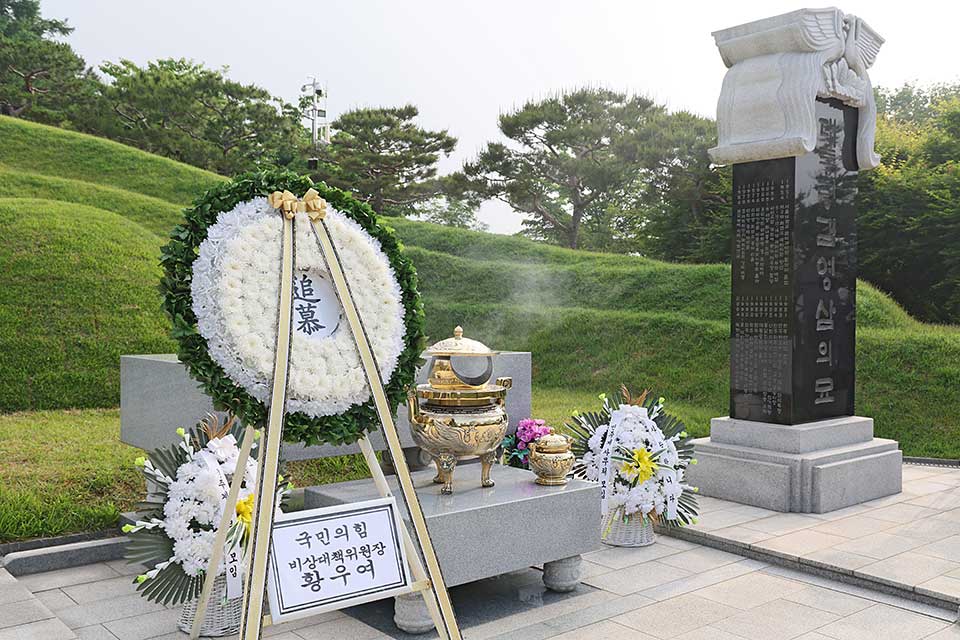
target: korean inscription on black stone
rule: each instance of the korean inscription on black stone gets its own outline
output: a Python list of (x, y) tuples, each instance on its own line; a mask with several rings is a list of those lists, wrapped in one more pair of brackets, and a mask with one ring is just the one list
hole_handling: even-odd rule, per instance
[(803, 156), (738, 164), (734, 166), (732, 291), (731, 312), (731, 417), (790, 425), (854, 413), (856, 237), (855, 227), (856, 165), (855, 150), (857, 110), (834, 101), (817, 101), (819, 131), (817, 149)]

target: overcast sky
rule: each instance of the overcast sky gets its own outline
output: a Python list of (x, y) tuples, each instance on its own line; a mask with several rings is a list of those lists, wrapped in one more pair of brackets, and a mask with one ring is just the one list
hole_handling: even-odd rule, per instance
[[(777, 0), (663, 1), (473, 0), (379, 0), (325, 1), (287, 0), (41, 0), (44, 16), (67, 19), (76, 30), (68, 40), (90, 65), (125, 58), (141, 63), (160, 57), (188, 57), (212, 67), (228, 66), (231, 79), (259, 85), (293, 103), (308, 75), (316, 75), (328, 85), (330, 119), (353, 107), (416, 104), (423, 127), (446, 129), (460, 140), (455, 154), (441, 164), (443, 172), (452, 171), (497, 135), (497, 114), (561, 89), (596, 84), (649, 95), (673, 109), (685, 109), (713, 117), (724, 69), (710, 33), (718, 29), (800, 8), (802, 4)], [(863, 18), (887, 40), (870, 74), (875, 85), (898, 85), (907, 81), (934, 82), (960, 79), (960, 63), (956, 54), (960, 6), (956, 0), (896, 2), (859, 0), (840, 7)], [(485, 206), (480, 215), (497, 232), (518, 230), (521, 218), (506, 207)]]

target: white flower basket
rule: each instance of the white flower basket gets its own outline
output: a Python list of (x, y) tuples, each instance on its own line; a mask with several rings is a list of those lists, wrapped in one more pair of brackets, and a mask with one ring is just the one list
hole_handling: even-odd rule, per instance
[(652, 519), (644, 517), (639, 513), (628, 516), (625, 521), (618, 511), (614, 511), (602, 519), (601, 540), (606, 545), (621, 547), (640, 547), (652, 545), (656, 540)]
[[(219, 575), (215, 580), (204, 618), (200, 630), (200, 635), (207, 637), (220, 637), (237, 633), (240, 626), (241, 611), (243, 598), (239, 597), (224, 601), (226, 590), (226, 575)], [(194, 599), (185, 603), (178, 622), (178, 626), (181, 631), (190, 634), (197, 608), (198, 600)]]

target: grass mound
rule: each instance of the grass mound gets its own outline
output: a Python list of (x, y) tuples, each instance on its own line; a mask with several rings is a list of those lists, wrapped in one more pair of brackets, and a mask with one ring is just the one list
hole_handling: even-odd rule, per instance
[[(157, 307), (158, 246), (179, 218), (179, 208), (221, 177), (101, 139), (0, 117), (0, 228), (10, 240), (1, 250), (10, 268), (2, 277), (0, 410), (117, 406), (117, 358), (121, 353), (171, 350), (166, 321)], [(534, 351), (534, 385), (552, 398), (544, 410), (564, 404), (563, 398), (590, 398), (621, 383), (655, 387), (695, 418), (690, 428), (705, 434), (707, 416), (726, 412), (728, 379), (729, 267), (724, 265), (676, 265), (643, 258), (567, 250), (512, 237), (463, 230), (401, 219), (390, 219), (416, 265), (427, 306), (428, 331), (436, 339), (448, 336), (456, 324), (464, 324), (470, 334), (498, 347)], [(859, 336), (858, 410), (877, 419), (878, 434), (899, 438), (909, 454), (960, 456), (960, 401), (953, 392), (960, 375), (960, 330), (923, 325), (908, 316), (890, 297), (861, 282), (858, 309)], [(25, 193), (45, 200), (22, 199)]]
[(0, 199), (0, 262), (4, 267), (0, 272), (0, 411), (63, 407), (117, 406), (118, 401), (119, 355), (129, 353), (169, 352), (173, 347), (155, 283), (160, 278), (158, 237), (115, 213), (83, 205), (38, 199)]
[[(682, 265), (625, 257), (611, 265), (608, 255), (597, 261), (572, 261), (567, 264), (518, 261), (514, 262), (505, 257), (481, 260), (453, 255), (417, 244), (407, 247), (407, 253), (417, 266), (421, 290), (427, 299), (457, 301), (483, 306), (491, 303), (535, 307), (591, 308), (647, 313), (679, 313), (692, 319), (717, 321), (729, 325), (730, 283), (730, 267), (726, 265)], [(893, 328), (911, 329), (921, 326), (890, 298), (867, 283), (860, 282), (858, 288), (858, 325), (863, 328)], [(411, 234), (407, 243), (419, 243), (420, 239)], [(508, 238), (507, 247), (519, 239)]]
[(140, 475), (133, 462), (138, 450), (119, 442), (118, 409), (74, 411), (49, 411), (0, 415), (0, 542), (24, 538), (56, 535), (77, 531), (97, 531), (114, 525), (122, 510), (131, 508), (137, 500), (124, 499), (142, 492)]
[(182, 206), (157, 198), (118, 188), (77, 180), (11, 170), (0, 165), (0, 198), (19, 198), (28, 197), (87, 205), (118, 214), (140, 225), (160, 238), (166, 237), (182, 216)]
[(109, 140), (4, 116), (0, 116), (0, 159), (6, 165), (17, 170), (67, 178), (111, 186), (183, 205), (188, 204), (199, 194), (223, 178), (215, 174), (135, 149)]
[[(501, 260), (513, 263), (573, 264), (580, 263), (608, 266), (618, 266), (642, 264), (663, 264), (656, 261), (640, 257), (584, 251), (574, 251), (560, 247), (533, 242), (523, 237), (500, 235), (393, 217), (384, 218), (384, 223), (394, 229), (405, 243), (422, 247), (450, 255), (481, 260)], [(685, 265), (673, 265), (683, 269)]]
[[(159, 247), (180, 218), (180, 209), (222, 177), (108, 141), (0, 116), (0, 411), (0, 541), (107, 528), (142, 495), (141, 479), (131, 464), (136, 451), (119, 443), (119, 355), (174, 350), (157, 294)], [(575, 411), (596, 407), (598, 392), (614, 390), (621, 382), (660, 391), (694, 434), (707, 435), (710, 418), (727, 413), (729, 366), (729, 267), (722, 265), (675, 265), (643, 258), (566, 250), (526, 240), (390, 218), (418, 270), (426, 305), (428, 333), (435, 339), (448, 337), (456, 324), (495, 348), (529, 350), (534, 354), (534, 414), (556, 425)], [(906, 455), (960, 458), (960, 329), (919, 324), (883, 292), (859, 283), (857, 413), (875, 418), (877, 435), (898, 439)], [(290, 473), (300, 486), (365, 475), (363, 464), (350, 457), (291, 463)]]
[[(559, 403), (568, 410), (595, 407), (597, 393), (614, 391), (622, 381), (638, 388), (652, 388), (677, 405), (691, 432), (699, 436), (709, 435), (709, 418), (728, 414), (729, 368), (729, 331), (727, 323), (695, 319), (680, 313), (635, 312), (595, 309), (453, 303), (426, 297), (427, 330), (433, 337), (445, 336), (456, 323), (471, 328), (470, 336), (503, 349), (532, 351), (537, 394), (548, 391), (553, 401), (546, 404), (548, 412)], [(960, 395), (955, 391), (960, 381), (960, 331), (922, 325), (920, 330), (858, 329), (857, 414), (875, 418), (876, 436), (897, 439), (906, 455), (960, 458)]]

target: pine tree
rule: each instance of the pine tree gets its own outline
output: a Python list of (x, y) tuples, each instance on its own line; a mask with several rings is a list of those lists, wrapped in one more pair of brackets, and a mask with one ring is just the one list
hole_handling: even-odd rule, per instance
[(454, 150), (457, 140), (445, 131), (430, 131), (417, 126), (414, 121), (419, 112), (413, 105), (393, 108), (364, 108), (346, 112), (331, 124), (336, 132), (329, 143), (323, 148), (318, 169), (314, 177), (339, 188), (350, 191), (367, 203), (379, 214), (402, 215), (413, 213), (413, 206), (435, 197), (442, 192), (442, 183), (437, 177), (437, 163), (441, 154), (448, 155)]

